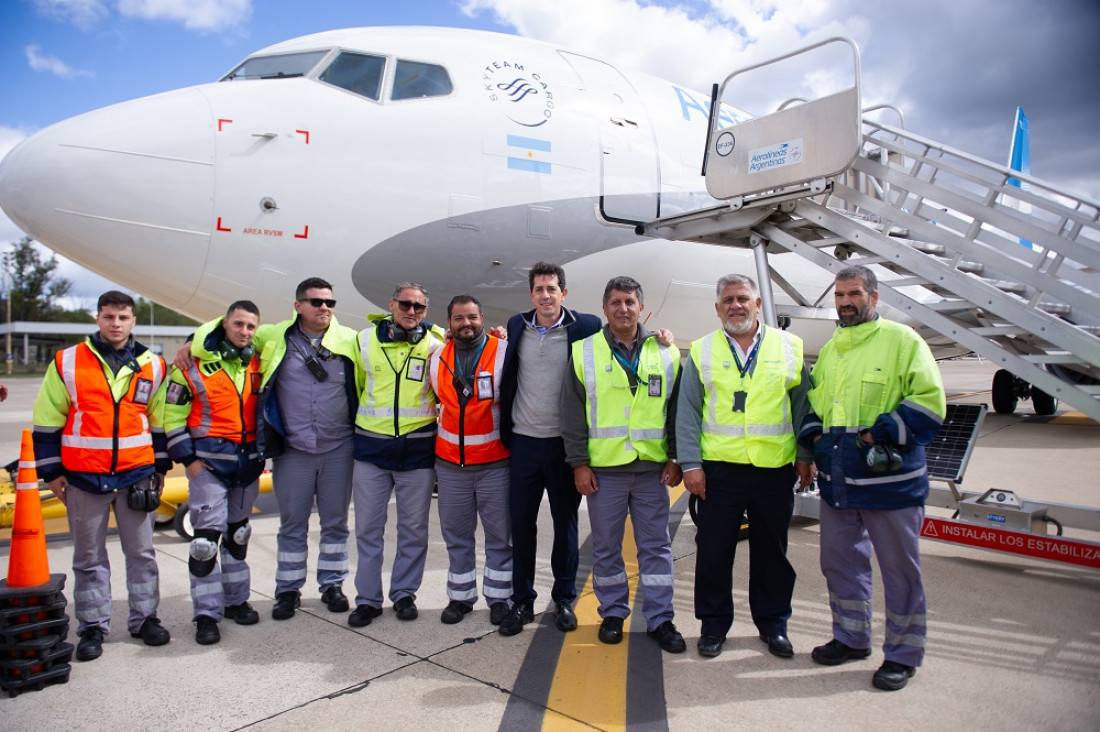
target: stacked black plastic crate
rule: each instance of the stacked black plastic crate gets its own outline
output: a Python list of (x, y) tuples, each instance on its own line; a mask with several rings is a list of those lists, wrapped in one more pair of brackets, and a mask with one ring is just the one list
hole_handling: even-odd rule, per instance
[(63, 594), (65, 574), (55, 574), (46, 584), (29, 587), (8, 588), (6, 580), (0, 581), (0, 690), (13, 697), (24, 691), (41, 689), (50, 684), (67, 683), (74, 646), (66, 641), (69, 625), (69, 617), (65, 612), (66, 600)]

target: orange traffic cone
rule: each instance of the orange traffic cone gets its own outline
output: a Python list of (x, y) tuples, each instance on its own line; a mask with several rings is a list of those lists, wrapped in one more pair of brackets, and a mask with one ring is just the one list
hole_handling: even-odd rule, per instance
[(43, 517), (33, 450), (32, 430), (23, 429), (17, 480), (16, 502), (10, 546), (10, 555), (7, 582), (8, 587), (30, 587), (50, 582)]

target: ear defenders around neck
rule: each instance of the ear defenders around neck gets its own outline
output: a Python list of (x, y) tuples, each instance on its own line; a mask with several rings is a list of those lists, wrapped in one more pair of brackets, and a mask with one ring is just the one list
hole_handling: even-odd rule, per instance
[(426, 335), (426, 329), (422, 324), (418, 324), (414, 329), (408, 330), (398, 324), (390, 321), (390, 336), (392, 341), (397, 342), (406, 342), (415, 345), (421, 341)]
[(242, 349), (239, 349), (228, 340), (222, 340), (219, 346), (219, 352), (222, 358), (228, 360), (238, 359), (246, 366), (248, 365), (255, 354), (254, 346), (250, 344)]

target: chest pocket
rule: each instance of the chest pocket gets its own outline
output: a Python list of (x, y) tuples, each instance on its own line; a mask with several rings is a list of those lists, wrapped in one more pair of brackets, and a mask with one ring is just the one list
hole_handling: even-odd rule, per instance
[(865, 373), (861, 379), (861, 386), (860, 401), (861, 407), (873, 410), (876, 416), (883, 411), (887, 384), (885, 375), (880, 373)]

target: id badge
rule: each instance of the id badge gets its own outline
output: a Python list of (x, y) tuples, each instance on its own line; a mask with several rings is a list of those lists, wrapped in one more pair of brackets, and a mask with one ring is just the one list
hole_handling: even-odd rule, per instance
[(171, 382), (168, 387), (166, 393), (166, 402), (175, 405), (185, 405), (191, 401), (190, 391), (183, 385), (177, 382)]
[(481, 401), (493, 399), (493, 381), (492, 374), (488, 373), (478, 374), (476, 381), (477, 399)]
[(738, 391), (734, 393), (733, 404), (733, 412), (742, 413), (745, 411), (746, 405), (747, 393), (744, 391)]
[(136, 383), (133, 399), (134, 403), (143, 405), (147, 405), (152, 395), (153, 387), (153, 382), (147, 379), (139, 378)]
[(426, 363), (425, 359), (415, 357), (411, 357), (407, 369), (407, 378), (412, 381), (421, 382), (423, 381)]
[(650, 374), (648, 378), (648, 395), (651, 397), (657, 397), (661, 396), (662, 388), (662, 378), (660, 374)]

